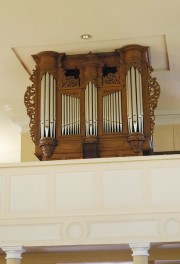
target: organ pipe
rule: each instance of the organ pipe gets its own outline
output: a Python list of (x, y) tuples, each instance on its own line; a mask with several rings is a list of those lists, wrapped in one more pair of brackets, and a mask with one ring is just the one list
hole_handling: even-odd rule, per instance
[(62, 98), (61, 100), (62, 104), (62, 108), (61, 110), (62, 114), (61, 133), (63, 135), (74, 135), (79, 134), (80, 128), (79, 130), (80, 122), (80, 115), (79, 117), (80, 109), (80, 99), (69, 95), (63, 94), (62, 93)]
[(56, 121), (56, 81), (52, 75), (48, 72), (46, 72), (43, 76), (41, 80), (41, 99), (40, 118), (40, 136), (41, 138), (48, 137), (55, 137)]
[(53, 77), (53, 96), (52, 94), (53, 100), (53, 136), (55, 139), (56, 135), (56, 81)]
[(98, 135), (97, 134), (97, 89), (93, 83), (89, 82), (86, 87), (85, 92), (85, 124), (86, 136)]
[(126, 77), (127, 100), (127, 108), (128, 114), (127, 112), (129, 134), (130, 133), (137, 132), (139, 132), (143, 133), (143, 113), (142, 94), (142, 78), (140, 73), (135, 67), (131, 67), (129, 71), (127, 72)]
[(109, 94), (103, 97), (103, 130), (105, 133), (118, 132), (122, 132), (122, 113), (121, 96), (121, 92), (119, 91), (111, 94)]

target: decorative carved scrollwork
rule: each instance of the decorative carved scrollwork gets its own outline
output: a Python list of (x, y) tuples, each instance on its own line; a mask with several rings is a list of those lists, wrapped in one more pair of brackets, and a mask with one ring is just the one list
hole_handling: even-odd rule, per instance
[(108, 85), (120, 84), (120, 80), (119, 75), (118, 73), (112, 74), (114, 73), (109, 73), (107, 76), (103, 77), (103, 84)]
[(152, 77), (151, 74), (153, 72), (153, 68), (149, 66), (148, 68), (149, 74), (148, 82), (149, 90), (149, 98), (150, 114), (150, 124), (151, 134), (153, 134), (154, 124), (155, 126), (155, 120), (154, 111), (157, 106), (159, 95), (160, 97), (160, 87), (155, 77)]
[(74, 78), (74, 76), (70, 76), (66, 77), (64, 74), (62, 81), (62, 86), (63, 88), (72, 87), (76, 88), (79, 87), (79, 79)]
[(75, 69), (77, 68), (73, 69), (69, 69), (63, 70), (62, 68), (62, 87), (65, 88), (78, 88), (80, 84), (80, 73), (79, 69)]
[(24, 96), (24, 103), (27, 109), (27, 113), (30, 118), (30, 122), (29, 124), (31, 137), (33, 142), (35, 142), (35, 74), (36, 70), (33, 70), (33, 72), (30, 78), (30, 80), (34, 83), (30, 86), (28, 86)]

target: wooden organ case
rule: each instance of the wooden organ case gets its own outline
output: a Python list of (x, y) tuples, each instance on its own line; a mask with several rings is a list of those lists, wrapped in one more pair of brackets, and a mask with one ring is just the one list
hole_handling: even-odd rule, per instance
[(102, 53), (94, 53), (71, 55), (49, 51), (41, 52), (33, 56), (36, 63), (36, 68), (31, 76), (32, 86), (28, 87), (25, 96), (25, 103), (30, 120), (30, 131), (32, 139), (35, 144), (35, 155), (41, 160), (72, 159), (104, 157), (130, 156), (148, 154), (152, 154), (152, 136), (154, 124), (154, 113), (160, 92), (160, 88), (155, 78), (151, 76), (152, 70), (149, 59), (149, 48), (138, 45), (128, 45), (112, 52)]

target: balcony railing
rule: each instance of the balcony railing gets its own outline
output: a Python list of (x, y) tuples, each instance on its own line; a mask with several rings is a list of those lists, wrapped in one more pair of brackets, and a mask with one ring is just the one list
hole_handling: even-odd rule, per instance
[(98, 159), (42, 162), (29, 163), (5, 164), (0, 166), (0, 244), (21, 244), (38, 246), (45, 245), (66, 245), (115, 244), (146, 241), (155, 242), (180, 241), (180, 155), (154, 156)]

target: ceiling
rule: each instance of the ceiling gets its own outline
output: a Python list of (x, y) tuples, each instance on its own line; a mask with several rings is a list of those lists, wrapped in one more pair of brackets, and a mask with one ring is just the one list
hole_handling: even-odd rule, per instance
[[(163, 122), (180, 123), (180, 26), (180, 1), (178, 0), (110, 0), (16, 0), (0, 0), (0, 30), (1, 34), (0, 49), (0, 113), (10, 119), (24, 130), (29, 122), (24, 105), (24, 95), (27, 86), (31, 84), (29, 80), (29, 75), (34, 67), (34, 63), (31, 55), (44, 50), (52, 50), (72, 54), (74, 53), (110, 51), (127, 44), (140, 44), (150, 46), (151, 51), (152, 65), (155, 70), (154, 76), (156, 76), (161, 87), (161, 93), (156, 114), (156, 122), (163, 123)], [(82, 40), (80, 37), (84, 32), (92, 35), (91, 40)]]

